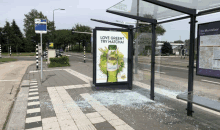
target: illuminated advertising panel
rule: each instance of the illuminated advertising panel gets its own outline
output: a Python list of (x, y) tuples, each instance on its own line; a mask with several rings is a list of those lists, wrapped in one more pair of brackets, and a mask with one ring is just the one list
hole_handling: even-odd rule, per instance
[(96, 83), (104, 83), (123, 82), (127, 82), (128, 80), (128, 32), (117, 31), (113, 31), (97, 30), (96, 33)]

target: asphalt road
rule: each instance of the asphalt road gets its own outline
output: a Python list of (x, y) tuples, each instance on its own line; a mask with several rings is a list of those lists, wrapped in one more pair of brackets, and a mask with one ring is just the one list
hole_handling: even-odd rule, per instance
[[(163, 62), (161, 62), (160, 66), (158, 65), (154, 65), (156, 66), (155, 71), (158, 71), (162, 73), (160, 74), (167, 75), (175, 77), (183, 78), (184, 79), (188, 79), (188, 68), (186, 67), (177, 66), (169, 65), (163, 65)], [(211, 83), (211, 82), (215, 82), (212, 84), (218, 84), (220, 85), (219, 79), (213, 78), (212, 78), (201, 76), (196, 75), (196, 67), (194, 70), (194, 81), (197, 81), (206, 80)], [(83, 53), (64, 53), (71, 56), (69, 56), (70, 61), (84, 62)], [(164, 58), (159, 58), (163, 61), (176, 62), (180, 62), (187, 63), (188, 61), (188, 59), (182, 59), (179, 57), (175, 57), (167, 58), (162, 57)], [(139, 69), (143, 70), (146, 69), (146, 71), (150, 71), (151, 70), (151, 66), (150, 63), (138, 63), (138, 65)], [(86, 62), (92, 62), (93, 60), (93, 56), (91, 54), (87, 54), (86, 57)]]
[[(157, 57), (158, 58), (162, 61), (160, 65), (154, 65), (156, 66), (155, 71), (157, 71), (164, 75), (168, 75), (170, 76), (177, 77), (185, 79), (188, 79), (188, 68), (186, 67), (177, 66), (169, 65), (166, 64), (165, 66), (163, 63), (163, 61), (172, 62), (187, 63), (188, 61), (188, 59), (182, 59), (179, 57), (165, 57), (161, 58)], [(84, 62), (84, 57), (83, 53), (67, 53), (69, 52), (63, 54), (68, 55), (69, 55), (69, 60), (72, 62)], [(196, 69), (194, 69), (194, 80), (197, 81), (205, 80), (211, 83), (212, 81), (214, 85), (215, 84), (219, 84), (220, 85), (219, 79), (206, 77), (202, 76), (200, 76), (196, 75)], [(15, 57), (11, 57), (11, 58), (15, 58), (19, 60), (36, 61), (36, 57), (34, 56), (19, 56)], [(151, 70), (151, 66), (150, 63), (143, 63), (139, 62), (138, 65), (139, 69), (149, 71)], [(93, 62), (93, 58), (92, 54), (86, 54), (86, 62)], [(150, 57), (142, 58), (142, 57), (139, 59), (150, 59)], [(40, 57), (39, 60), (40, 62)]]

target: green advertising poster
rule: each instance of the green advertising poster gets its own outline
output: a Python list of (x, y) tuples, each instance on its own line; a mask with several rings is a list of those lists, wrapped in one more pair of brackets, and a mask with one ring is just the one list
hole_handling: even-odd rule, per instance
[(96, 54), (96, 64), (96, 83), (101, 83), (120, 82), (125, 82), (129, 80), (127, 80), (128, 74), (128, 32), (112, 31), (105, 31), (97, 30), (96, 41)]

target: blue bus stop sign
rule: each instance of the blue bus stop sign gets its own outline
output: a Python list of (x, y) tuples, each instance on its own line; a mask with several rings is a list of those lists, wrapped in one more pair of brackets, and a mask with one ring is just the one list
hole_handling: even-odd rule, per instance
[(43, 34), (47, 33), (47, 24), (46, 19), (35, 19), (35, 33), (45, 33)]

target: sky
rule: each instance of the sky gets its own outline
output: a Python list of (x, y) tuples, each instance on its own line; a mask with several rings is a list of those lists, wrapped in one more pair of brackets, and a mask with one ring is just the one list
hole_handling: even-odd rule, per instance
[[(11, 23), (14, 18), (22, 33), (24, 34), (24, 23), (23, 21), (25, 17), (24, 14), (28, 14), (32, 9), (36, 9), (39, 13), (41, 10), (43, 14), (51, 21), (53, 21), (53, 9), (63, 8), (66, 10), (58, 10), (54, 11), (54, 18), (56, 29), (71, 29), (74, 25), (78, 23), (84, 25), (90, 26), (91, 28), (100, 27), (112, 27), (116, 28), (117, 27), (89, 20), (92, 19), (90, 18), (112, 22), (116, 22), (116, 20), (127, 22), (135, 22), (136, 20), (109, 13), (106, 12), (107, 9), (112, 6), (121, 1), (122, 0), (63, 0), (7, 0), (0, 0), (0, 27), (4, 27), (6, 20)], [(167, 41), (172, 42), (176, 40), (183, 40), (189, 39), (190, 29), (190, 25), (189, 23), (190, 19), (184, 19), (186, 20), (181, 20), (173, 22), (166, 23), (161, 25), (165, 28), (166, 32), (163, 36), (158, 37), (158, 40), (163, 41)], [(196, 38), (197, 36), (197, 24), (220, 20), (220, 13), (215, 13), (213, 14), (197, 17), (196, 32)]]

